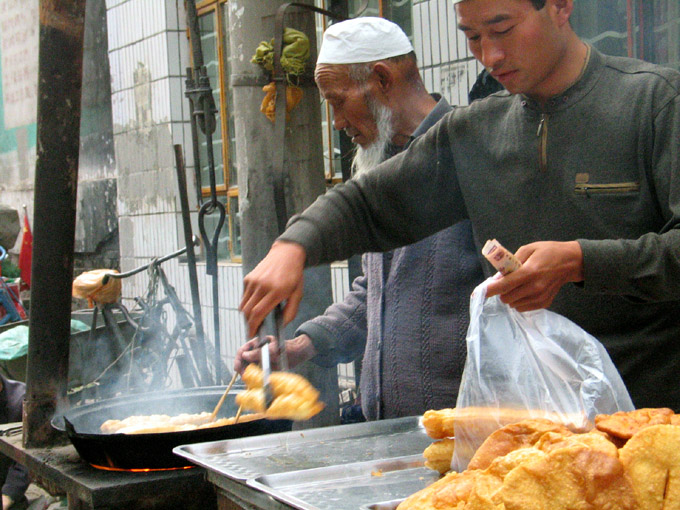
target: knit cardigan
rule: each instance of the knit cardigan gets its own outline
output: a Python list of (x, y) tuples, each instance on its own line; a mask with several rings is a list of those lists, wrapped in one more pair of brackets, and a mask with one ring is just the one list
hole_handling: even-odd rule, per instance
[[(310, 336), (318, 354), (312, 361), (324, 367), (352, 361), (363, 353), (360, 393), (363, 413), (368, 420), (372, 420), (422, 414), (429, 409), (454, 406), (466, 357), (465, 338), (469, 320), (469, 297), (473, 289), (484, 277), (473, 238), (470, 222), (466, 220), (414, 244), (385, 253), (367, 253), (362, 257), (363, 275), (355, 279), (352, 289), (343, 302), (334, 304), (321, 316), (302, 324), (296, 333)], [(430, 114), (413, 134), (414, 138), (425, 132), (452, 108), (442, 98)]]

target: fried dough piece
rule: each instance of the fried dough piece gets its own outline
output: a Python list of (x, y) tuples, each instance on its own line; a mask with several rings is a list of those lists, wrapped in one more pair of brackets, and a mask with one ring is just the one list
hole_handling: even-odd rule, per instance
[(324, 408), (324, 404), (316, 400), (309, 400), (305, 395), (301, 396), (294, 394), (284, 394), (275, 396), (269, 408), (265, 410), (265, 397), (263, 388), (258, 388), (245, 391), (236, 395), (235, 399), (237, 403), (245, 409), (251, 410), (260, 413), (264, 413), (265, 418), (277, 419), (307, 420), (317, 414)]
[(183, 414), (175, 416), (163, 415), (158, 414), (154, 415), (133, 415), (121, 420), (107, 420), (100, 426), (100, 430), (105, 433), (142, 433), (140, 432), (134, 432), (142, 429), (159, 429), (155, 432), (168, 432), (173, 431), (171, 427), (177, 427), (177, 430), (182, 430), (181, 427), (187, 430), (186, 426), (192, 426), (195, 428), (199, 425), (208, 421), (210, 417), (210, 413), (200, 413), (198, 414)]
[(610, 415), (597, 415), (595, 418), (595, 424), (596, 428), (618, 438), (625, 439), (629, 439), (639, 431), (646, 427), (659, 424), (670, 424), (674, 412), (668, 408), (642, 408), (627, 412), (622, 411), (614, 413)]
[(257, 365), (251, 364), (245, 368), (242, 378), (249, 389), (236, 395), (236, 402), (245, 409), (265, 413), (266, 418), (273, 419), (278, 419), (282, 418), (296, 420), (306, 420), (317, 414), (324, 408), (324, 404), (318, 401), (319, 393), (305, 378), (297, 374), (286, 372), (271, 372), (269, 380), (274, 399), (269, 408), (265, 410), (265, 397), (263, 387), (263, 372)]
[(432, 504), (435, 509), (442, 510), (447, 510), (451, 508), (458, 508), (467, 510), (469, 503), (481, 508), (494, 508), (495, 504), (493, 501), (494, 495), (501, 489), (503, 480), (493, 474), (480, 470), (467, 470), (462, 472), (460, 477), (451, 481), (434, 492), (432, 499)]
[(467, 470), (463, 472), (464, 476), (452, 480), (449, 484), (438, 489), (432, 497), (432, 503), (435, 508), (445, 510), (452, 508), (458, 508), (462, 510), (504, 510), (500, 492), (505, 477), (509, 472), (522, 463), (532, 461), (547, 455), (543, 452), (531, 447), (516, 450), (502, 457), (496, 458), (486, 470)]
[[(319, 396), (319, 392), (301, 375), (289, 372), (281, 372), (275, 371), (270, 373), (269, 380), (274, 397), (284, 394), (296, 394), (309, 400), (317, 400)], [(263, 384), (263, 374), (261, 368), (255, 364), (250, 364), (245, 368), (242, 378), (248, 389), (254, 389), (261, 388)]]
[(270, 419), (283, 418), (295, 420), (307, 420), (314, 416), (323, 410), (324, 404), (315, 399), (313, 400), (293, 394), (285, 394), (279, 396), (274, 399), (271, 405), (265, 412), (265, 416)]
[(631, 482), (641, 510), (680, 510), (680, 426), (663, 424), (650, 426), (641, 430), (633, 436), (619, 452), (620, 459)]
[(633, 490), (626, 476), (621, 461), (617, 458), (581, 445), (575, 445), (553, 451), (544, 458), (521, 464), (506, 475), (500, 494), (506, 510), (635, 510), (637, 506)]
[[(107, 420), (100, 426), (100, 430), (107, 434), (115, 433), (130, 434), (163, 433), (195, 430), (200, 429), (219, 427), (233, 424), (236, 417), (223, 418), (210, 422), (211, 413), (206, 412), (196, 414), (181, 414), (176, 416), (162, 415), (134, 415), (122, 420)], [(264, 418), (263, 414), (248, 414), (240, 417), (240, 423)]]
[(543, 451), (549, 453), (558, 449), (576, 445), (582, 445), (614, 457), (618, 457), (618, 448), (612, 441), (609, 435), (594, 428), (592, 431), (582, 434), (572, 434), (566, 436), (560, 433), (550, 432), (543, 434), (534, 446), (538, 449)]
[(465, 408), (449, 408), (437, 410), (429, 410), (424, 413), (422, 422), (427, 434), (434, 439), (442, 439), (446, 437), (454, 437), (456, 433), (456, 428), (463, 429), (472, 439), (476, 438), (481, 443), (486, 437), (503, 426), (531, 419), (545, 419), (557, 423), (561, 423), (574, 432), (584, 432), (590, 428), (587, 419), (584, 415), (562, 415), (539, 410), (516, 409), (488, 407), (469, 407)]
[(474, 454), (468, 465), (468, 469), (485, 469), (490, 466), (493, 460), (515, 450), (533, 445), (547, 432), (554, 432), (565, 436), (572, 435), (571, 431), (564, 426), (546, 419), (538, 419), (525, 420), (507, 425), (490, 434)]
[(437, 471), (441, 474), (444, 474), (450, 470), (451, 463), (455, 442), (453, 438), (446, 438), (432, 443), (424, 450), (423, 455), (426, 459), (425, 463), (425, 467)]
[(535, 447), (525, 447), (513, 451), (501, 457), (499, 457), (493, 461), (486, 471), (504, 480), (508, 473), (521, 464), (528, 462), (533, 462), (546, 457), (547, 455), (545, 452), (540, 450)]
[(446, 409), (434, 410), (429, 410), (424, 413), (422, 423), (428, 436), (434, 439), (442, 439), (454, 436), (454, 417), (456, 412), (456, 408), (444, 408)]
[(676, 414), (675, 413), (672, 417), (671, 415), (670, 423), (671, 425), (675, 425), (680, 426), (680, 415)]
[(433, 505), (432, 498), (435, 493), (441, 488), (456, 480), (460, 479), (464, 476), (462, 473), (452, 472), (446, 475), (442, 478), (423, 489), (413, 494), (399, 504), (396, 510), (438, 510)]

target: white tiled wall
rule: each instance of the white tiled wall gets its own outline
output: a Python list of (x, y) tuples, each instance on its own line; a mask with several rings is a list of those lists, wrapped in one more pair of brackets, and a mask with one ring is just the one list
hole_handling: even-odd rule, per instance
[[(136, 123), (133, 74), (138, 62), (142, 62), (150, 72), (153, 125), (166, 125), (170, 135), (166, 147), (158, 147), (159, 154), (171, 153), (173, 144), (183, 144), (188, 174), (193, 164), (188, 117), (189, 104), (184, 95), (184, 74), (189, 62), (188, 44), (186, 39), (183, 0), (107, 0), (109, 55), (111, 69), (114, 133), (120, 137), (135, 133)], [(414, 45), (428, 90), (441, 92), (453, 104), (466, 104), (468, 91), (480, 69), (468, 52), (464, 38), (457, 29), (453, 4), (450, 0), (414, 0), (413, 5)], [(153, 257), (166, 255), (180, 249), (184, 243), (180, 228), (178, 206), (168, 193), (147, 203), (125, 203), (126, 197), (119, 198), (121, 253), (121, 270), (127, 271), (148, 263)], [(218, 279), (222, 353), (227, 366), (231, 366), (235, 352), (245, 339), (245, 327), (238, 309), (242, 286), (242, 270), (238, 264), (220, 264)], [(174, 161), (137, 161), (140, 167), (137, 172), (126, 176), (128, 186), (163, 186), (157, 179), (174, 182)], [(203, 308), (203, 323), (207, 339), (214, 339), (212, 308), (212, 277), (205, 274), (205, 264), (198, 264), (200, 297)], [(163, 264), (165, 272), (189, 311), (192, 305), (186, 264), (174, 259)], [(124, 281), (123, 292), (126, 305), (133, 306), (132, 297), (145, 295), (149, 281), (147, 273), (143, 272)], [(331, 269), (334, 301), (341, 301), (349, 287), (346, 265), (335, 264)], [(342, 380), (350, 381), (354, 375), (350, 364), (338, 367)]]
[(441, 93), (452, 105), (468, 104), (467, 94), (482, 68), (469, 52), (464, 35), (457, 28), (456, 14), (451, 0), (414, 0), (413, 5), (413, 29), (414, 47), (425, 84), (428, 90)]

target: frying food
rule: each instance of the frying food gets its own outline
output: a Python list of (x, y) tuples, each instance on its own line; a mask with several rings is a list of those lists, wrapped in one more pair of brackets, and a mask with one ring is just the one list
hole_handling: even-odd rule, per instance
[[(111, 419), (104, 422), (100, 427), (101, 432), (108, 434), (116, 433), (127, 434), (161, 433), (196, 430), (230, 425), (235, 423), (235, 417), (223, 418), (211, 422), (211, 412), (204, 412), (197, 414), (181, 414), (176, 416), (162, 415), (136, 415), (120, 420)], [(249, 414), (240, 417), (238, 422), (245, 422), (263, 418), (262, 414)]]
[(323, 409), (323, 405), (315, 399), (311, 400), (302, 396), (295, 394), (280, 394), (275, 397), (270, 407), (265, 410), (265, 396), (263, 388), (257, 388), (242, 392), (236, 396), (236, 402), (240, 405), (247, 409), (256, 411), (260, 413), (264, 413), (267, 418), (276, 419), (306, 420), (314, 416)]
[(263, 387), (263, 377), (262, 370), (256, 365), (252, 364), (247, 366), (241, 377), (248, 389), (236, 396), (236, 402), (245, 409), (263, 413), (266, 418), (277, 419), (307, 420), (317, 414), (324, 408), (324, 404), (318, 401), (319, 393), (304, 377), (297, 374), (288, 372), (271, 372), (269, 380), (274, 399), (269, 408), (265, 409), (265, 396)]
[[(680, 510), (680, 418), (664, 409), (645, 409), (631, 412), (598, 417), (597, 423), (602, 426), (584, 433), (577, 433), (560, 424), (541, 419), (531, 419), (507, 425), (489, 435), (473, 457), (467, 469), (459, 473), (450, 472), (438, 481), (403, 501), (396, 510)], [(427, 448), (426, 465), (442, 472), (445, 460), (439, 458), (446, 454), (443, 439)], [(427, 426), (437, 434), (450, 429), (450, 423), (442, 426), (443, 420), (433, 421), (433, 416), (450, 417), (457, 414), (450, 409), (442, 413), (429, 413)], [(627, 440), (610, 433), (622, 435), (632, 435)], [(658, 420), (664, 424), (649, 424)]]

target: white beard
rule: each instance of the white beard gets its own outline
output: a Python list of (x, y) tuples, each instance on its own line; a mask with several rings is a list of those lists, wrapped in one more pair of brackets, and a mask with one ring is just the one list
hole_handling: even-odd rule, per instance
[(354, 176), (372, 169), (385, 160), (388, 146), (394, 134), (392, 119), (392, 110), (374, 100), (372, 97), (366, 96), (366, 102), (374, 118), (378, 133), (378, 137), (368, 148), (356, 147), (355, 155), (352, 162), (352, 175)]

